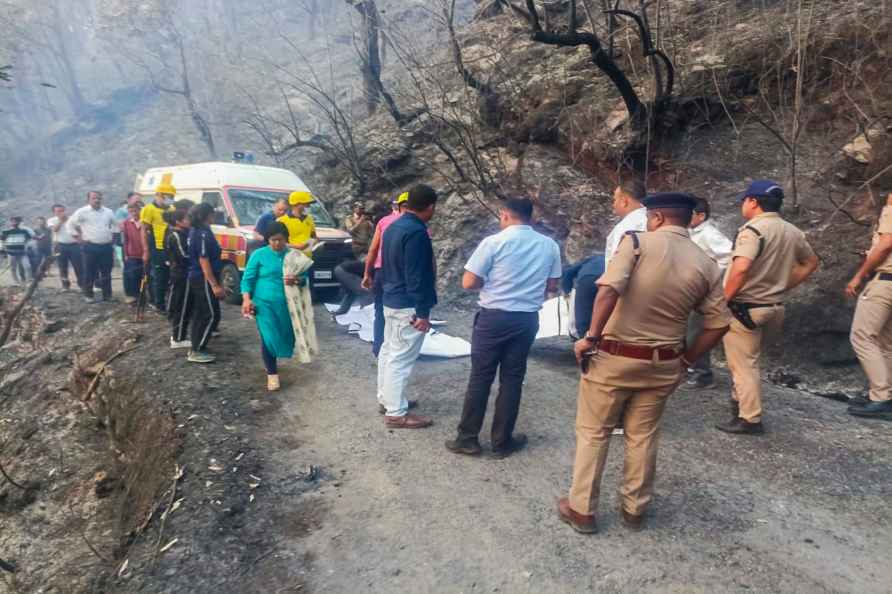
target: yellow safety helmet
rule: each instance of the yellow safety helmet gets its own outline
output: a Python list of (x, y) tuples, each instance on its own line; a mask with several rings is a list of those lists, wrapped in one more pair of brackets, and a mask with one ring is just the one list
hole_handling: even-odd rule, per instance
[(409, 197), (409, 192), (404, 192), (397, 198), (396, 203), (398, 204), (402, 204), (408, 201)]
[(295, 191), (290, 194), (288, 199), (289, 205), (305, 204), (309, 204), (314, 202), (315, 200), (311, 193), (307, 191)]
[(177, 191), (175, 187), (169, 183), (163, 182), (157, 186), (155, 190), (155, 194), (159, 194), (175, 196)]
[(175, 196), (176, 194), (176, 189), (172, 183), (173, 173), (164, 173), (161, 180), (159, 184), (155, 190), (155, 194), (159, 194)]

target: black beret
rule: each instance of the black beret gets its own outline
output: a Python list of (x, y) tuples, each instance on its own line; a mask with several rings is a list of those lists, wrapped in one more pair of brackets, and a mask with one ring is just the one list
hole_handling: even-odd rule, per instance
[(673, 208), (677, 208), (694, 210), (697, 203), (696, 198), (690, 194), (677, 192), (664, 192), (647, 195), (641, 202), (647, 209)]

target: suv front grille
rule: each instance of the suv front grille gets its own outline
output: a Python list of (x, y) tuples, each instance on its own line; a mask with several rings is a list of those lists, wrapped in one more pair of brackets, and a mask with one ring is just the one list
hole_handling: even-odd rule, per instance
[(333, 269), (344, 260), (353, 258), (352, 248), (350, 244), (341, 242), (339, 243), (327, 243), (313, 254), (314, 263), (314, 267), (318, 269)]

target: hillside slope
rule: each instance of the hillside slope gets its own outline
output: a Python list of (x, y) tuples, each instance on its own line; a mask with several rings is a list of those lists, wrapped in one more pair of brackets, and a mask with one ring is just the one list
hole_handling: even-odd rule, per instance
[[(807, 4), (805, 13), (793, 2), (704, 2), (696, 0), (666, 1), (658, 37), (675, 63), (676, 86), (668, 132), (657, 138), (647, 172), (650, 190), (680, 189), (710, 198), (719, 227), (731, 237), (741, 222), (731, 198), (752, 178), (776, 178), (791, 192), (793, 179), (787, 147), (796, 135), (798, 209), (787, 208), (787, 216), (804, 229), (824, 262), (814, 280), (793, 295), (781, 352), (782, 361), (798, 366), (799, 381), (827, 383), (854, 361), (845, 339), (852, 308), (841, 292), (867, 244), (882, 192), (892, 189), (892, 148), (887, 130), (892, 91), (887, 57), (890, 45), (887, 11), (873, 2)], [(614, 221), (608, 199), (621, 173), (620, 154), (629, 139), (629, 123), (617, 90), (592, 63), (586, 48), (557, 48), (532, 41), (528, 23), (510, 10), (458, 27), (457, 36), (465, 68), (499, 97), (495, 108), (484, 104), (477, 89), (466, 86), (456, 69), (447, 31), (433, 4), (389, 7), (383, 19), (392, 44), (385, 54), (383, 81), (405, 118), (396, 122), (382, 105), (373, 116), (364, 116), (348, 42), (331, 45), (328, 60), (338, 75), (332, 99), (349, 113), (347, 121), (366, 188), (361, 188), (343, 156), (305, 148), (268, 155), (270, 147), (244, 126), (224, 127), (220, 134), (229, 148), (253, 150), (261, 163), (283, 165), (297, 171), (340, 218), (358, 197), (382, 210), (390, 198), (418, 182), (434, 184), (444, 194), (433, 228), (439, 263), (441, 291), (447, 301), (468, 299), (457, 287), (462, 265), (479, 239), (496, 229), (497, 194), (529, 194), (537, 203), (538, 226), (561, 242), (567, 263), (598, 249)], [(43, 211), (50, 200), (76, 205), (87, 188), (101, 188), (115, 201), (129, 189), (137, 172), (151, 165), (206, 160), (182, 104), (170, 96), (145, 92), (141, 109), (120, 115), (120, 125), (66, 139), (36, 177), (17, 180), (18, 194), (28, 196), (31, 187), (41, 200), (24, 200), (27, 214)], [(625, 26), (615, 33), (617, 61), (646, 100), (654, 83), (634, 29)], [(242, 75), (258, 88), (258, 112), (267, 124), (287, 119), (286, 106), (307, 106), (309, 96), (291, 89), (284, 104), (263, 70)], [(549, 22), (557, 28), (567, 16), (558, 9), (549, 13)], [(0, 215), (23, 209), (22, 202), (0, 204)], [(432, 35), (418, 37), (421, 22), (428, 22)], [(318, 60), (326, 56), (325, 46), (312, 46)], [(276, 137), (288, 137), (282, 127), (272, 129)]]

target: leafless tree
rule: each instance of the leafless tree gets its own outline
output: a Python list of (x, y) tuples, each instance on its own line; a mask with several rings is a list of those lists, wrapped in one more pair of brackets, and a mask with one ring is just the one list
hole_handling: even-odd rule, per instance
[[(172, 7), (164, 6), (158, 14), (157, 28), (151, 31), (141, 31), (143, 46), (127, 55), (128, 60), (143, 71), (151, 86), (159, 92), (179, 97), (183, 101), (200, 140), (206, 146), (210, 159), (217, 159), (218, 155), (210, 118), (206, 110), (199, 104), (192, 81), (193, 66), (191, 62), (194, 58), (187, 49), (184, 33), (177, 24)], [(159, 37), (162, 41), (158, 43), (148, 37)]]
[(368, 114), (372, 116), (383, 98), (389, 112), (396, 121), (402, 121), (404, 116), (399, 110), (395, 101), (382, 82), (382, 66), (380, 42), (380, 16), (375, 0), (344, 0), (347, 4), (353, 7), (361, 16), (360, 38), (362, 42), (357, 52), (360, 60), (360, 67), (363, 77)]
[[(254, 132), (266, 148), (266, 154), (272, 157), (280, 164), (284, 164), (287, 158), (299, 149), (311, 149), (323, 152), (345, 166), (357, 184), (357, 193), (361, 195), (366, 191), (367, 179), (363, 159), (356, 141), (352, 124), (332, 94), (322, 87), (317, 80), (309, 84), (299, 83), (294, 80), (287, 83), (280, 83), (279, 92), (282, 101), (278, 109), (265, 109), (255, 95), (243, 86), (239, 88), (252, 107), (246, 109), (241, 123)], [(301, 123), (301, 118), (291, 104), (286, 89), (296, 92), (311, 102), (329, 123), (335, 135), (327, 135), (316, 132), (308, 134), (306, 124)]]
[(26, 13), (3, 10), (0, 14), (0, 28), (7, 39), (17, 43), (32, 61), (46, 65), (50, 73), (51, 84), (62, 92), (73, 115), (77, 118), (81, 117), (86, 111), (87, 102), (84, 96), (79, 72), (73, 57), (81, 50), (81, 41), (75, 30), (70, 27), (70, 21), (73, 15), (85, 9), (81, 2), (65, 3), (61, 0), (47, 0)]
[[(608, 77), (621, 96), (628, 112), (632, 136), (624, 156), (627, 165), (640, 174), (646, 172), (655, 133), (662, 129), (660, 120), (670, 106), (674, 88), (675, 70), (671, 58), (655, 44), (646, 14), (649, 2), (639, 2), (639, 12), (623, 9), (609, 8), (608, 15), (627, 17), (632, 20), (639, 35), (644, 57), (652, 61), (654, 81), (654, 97), (649, 101), (643, 101), (626, 73), (618, 63), (614, 54), (603, 47), (588, 1), (565, 0), (556, 6), (566, 8), (566, 27), (551, 26), (547, 3), (544, 11), (537, 5), (536, 0), (526, 0), (524, 7), (518, 6), (511, 0), (499, 0), (502, 4), (524, 18), (530, 26), (532, 40), (543, 44), (561, 47), (588, 47), (593, 64)], [(584, 24), (579, 15), (580, 4), (588, 19), (588, 25)]]
[(441, 0), (441, 10), (445, 27), (448, 33), (452, 52), (453, 61), (458, 72), (465, 84), (480, 95), (480, 113), (485, 123), (494, 128), (500, 125), (505, 104), (500, 94), (494, 86), (483, 80), (468, 69), (465, 63), (461, 46), (458, 41), (455, 26), (455, 18), (456, 0)]
[[(781, 45), (769, 55), (778, 56), (773, 63), (766, 62), (759, 84), (760, 112), (747, 108), (748, 115), (766, 129), (781, 144), (788, 158), (788, 173), (792, 207), (799, 208), (800, 204), (798, 172), (802, 134), (814, 112), (807, 103), (807, 95), (812, 91), (811, 86), (814, 82), (812, 71), (815, 58), (813, 45), (814, 5), (804, 6), (802, 0), (797, 0), (795, 22), (784, 26), (785, 30), (777, 37)], [(792, 72), (792, 82), (788, 79)]]

